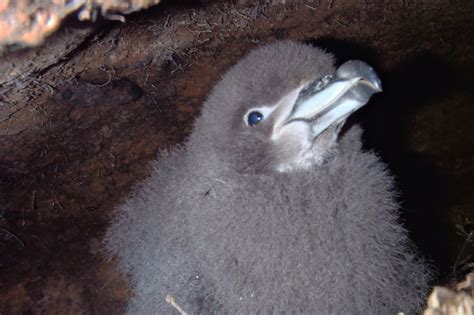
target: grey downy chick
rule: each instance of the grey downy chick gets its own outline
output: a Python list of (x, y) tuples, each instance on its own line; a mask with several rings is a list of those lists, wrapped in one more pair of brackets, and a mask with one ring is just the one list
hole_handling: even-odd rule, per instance
[(106, 236), (107, 250), (119, 256), (122, 271), (129, 275), (134, 294), (128, 306), (128, 314), (172, 314), (178, 311), (164, 300), (169, 294), (187, 314), (210, 313), (247, 314), (265, 313), (348, 314), (395, 314), (400, 311), (410, 314), (421, 311), (429, 280), (429, 270), (415, 253), (404, 228), (400, 225), (392, 178), (376, 155), (361, 149), (361, 129), (356, 125), (340, 136), (340, 129), (349, 115), (368, 102), (371, 95), (381, 90), (381, 83), (373, 69), (362, 61), (348, 61), (336, 70), (332, 55), (310, 46), (293, 42), (279, 42), (255, 49), (229, 70), (211, 92), (186, 144), (165, 155), (154, 164), (154, 172), (119, 209)]

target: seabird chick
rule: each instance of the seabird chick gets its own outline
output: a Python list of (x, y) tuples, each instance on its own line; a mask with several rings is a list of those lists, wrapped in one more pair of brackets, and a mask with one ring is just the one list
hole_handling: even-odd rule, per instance
[(429, 269), (417, 256), (400, 221), (392, 177), (375, 153), (362, 151), (360, 127), (353, 126), (341, 136), (340, 131), (348, 116), (367, 103), (372, 94), (381, 91), (381, 82), (373, 69), (362, 61), (348, 61), (336, 69), (333, 56), (315, 47), (290, 41), (263, 46), (251, 52), (227, 72), (205, 101), (201, 116), (196, 120), (193, 133), (184, 145), (164, 155), (154, 164), (154, 173), (135, 189), (131, 197), (117, 212), (105, 238), (107, 249), (120, 258), (121, 271), (129, 275), (134, 294), (128, 306), (128, 314), (154, 314), (177, 313), (177, 309), (165, 301), (172, 300), (187, 314), (209, 313), (248, 314), (286, 313), (325, 314), (409, 314), (421, 311), (428, 287)]

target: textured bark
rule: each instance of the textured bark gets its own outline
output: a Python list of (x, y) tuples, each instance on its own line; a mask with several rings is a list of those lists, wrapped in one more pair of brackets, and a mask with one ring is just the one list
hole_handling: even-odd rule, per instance
[[(285, 39), (307, 41), (328, 48), (341, 62), (354, 57), (372, 64), (382, 79), (384, 92), (374, 98), (374, 102), (352, 118), (364, 125), (366, 146), (376, 150), (388, 164), (398, 181), (409, 230), (422, 249), (429, 253), (441, 272), (440, 284), (445, 283), (469, 268), (472, 243), (467, 242), (473, 230), (474, 186), (474, 131), (473, 82), (474, 34), (472, 26), (474, 1), (413, 1), (343, 0), (254, 2), (245, 0), (211, 2), (171, 1), (129, 16), (126, 23), (94, 24), (92, 28), (78, 28), (69, 21), (39, 47), (7, 53), (0, 58), (0, 226), (0, 312), (4, 314), (61, 312), (69, 306), (72, 313), (120, 313), (129, 296), (126, 279), (112, 263), (102, 260), (99, 250), (111, 213), (126, 199), (131, 188), (150, 174), (149, 162), (157, 157), (157, 152), (176, 146), (188, 136), (205, 97), (224, 71), (250, 49), (260, 44)], [(127, 94), (115, 103), (103, 91), (113, 91), (116, 80), (133, 82), (143, 91), (143, 95)], [(75, 87), (73, 92), (85, 98), (73, 103), (61, 92)], [(93, 91), (99, 89), (101, 98), (88, 99), (83, 91)]]
[(95, 21), (98, 15), (102, 15), (107, 19), (124, 21), (126, 19), (119, 14), (126, 14), (143, 9), (160, 2), (160, 0), (74, 0), (70, 1), (58, 0), (6, 0), (0, 3), (0, 52), (9, 46), (17, 46), (22, 47), (35, 46), (42, 43), (47, 36), (56, 30), (64, 19), (71, 13), (75, 13), (79, 19), (83, 21), (90, 20)]

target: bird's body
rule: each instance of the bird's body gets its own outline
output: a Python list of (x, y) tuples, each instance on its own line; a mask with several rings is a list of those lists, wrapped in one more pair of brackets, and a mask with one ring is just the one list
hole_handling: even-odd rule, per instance
[[(361, 150), (360, 129), (355, 125), (336, 141), (342, 121), (328, 127), (316, 135), (313, 144), (319, 146), (305, 151), (305, 139), (286, 142), (283, 147), (274, 144), (306, 128), (298, 121), (289, 132), (277, 114), (284, 105), (281, 100), (296, 104), (301, 97), (300, 85), (333, 73), (332, 58), (315, 48), (290, 42), (285, 42), (264, 47), (252, 53), (228, 72), (211, 94), (187, 144), (164, 156), (154, 164), (154, 174), (136, 189), (133, 198), (122, 206), (106, 236), (107, 248), (120, 256), (122, 269), (130, 275), (134, 295), (128, 309), (130, 314), (174, 313), (175, 309), (164, 300), (170, 294), (187, 314), (206, 313), (250, 314), (257, 313), (365, 314), (396, 314), (399, 310), (409, 314), (420, 310), (427, 287), (428, 271), (413, 252), (405, 231), (398, 222), (398, 206), (394, 198), (392, 179), (375, 154)], [(251, 124), (255, 105), (268, 121), (273, 121), (271, 134)], [(296, 106), (283, 115), (290, 124), (303, 105)], [(218, 120), (214, 122), (218, 108), (224, 108)], [(280, 104), (270, 113), (271, 104)], [(294, 155), (295, 150), (307, 153)], [(276, 132), (275, 125), (284, 126)], [(252, 104), (250, 109), (241, 104)], [(315, 122), (310, 122), (313, 131)]]

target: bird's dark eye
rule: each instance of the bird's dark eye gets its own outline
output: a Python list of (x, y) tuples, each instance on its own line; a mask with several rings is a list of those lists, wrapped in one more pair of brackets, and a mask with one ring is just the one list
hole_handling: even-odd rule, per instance
[(257, 111), (252, 111), (254, 112), (249, 113), (248, 118), (248, 124), (251, 126), (253, 126), (257, 124), (264, 119), (264, 115)]

